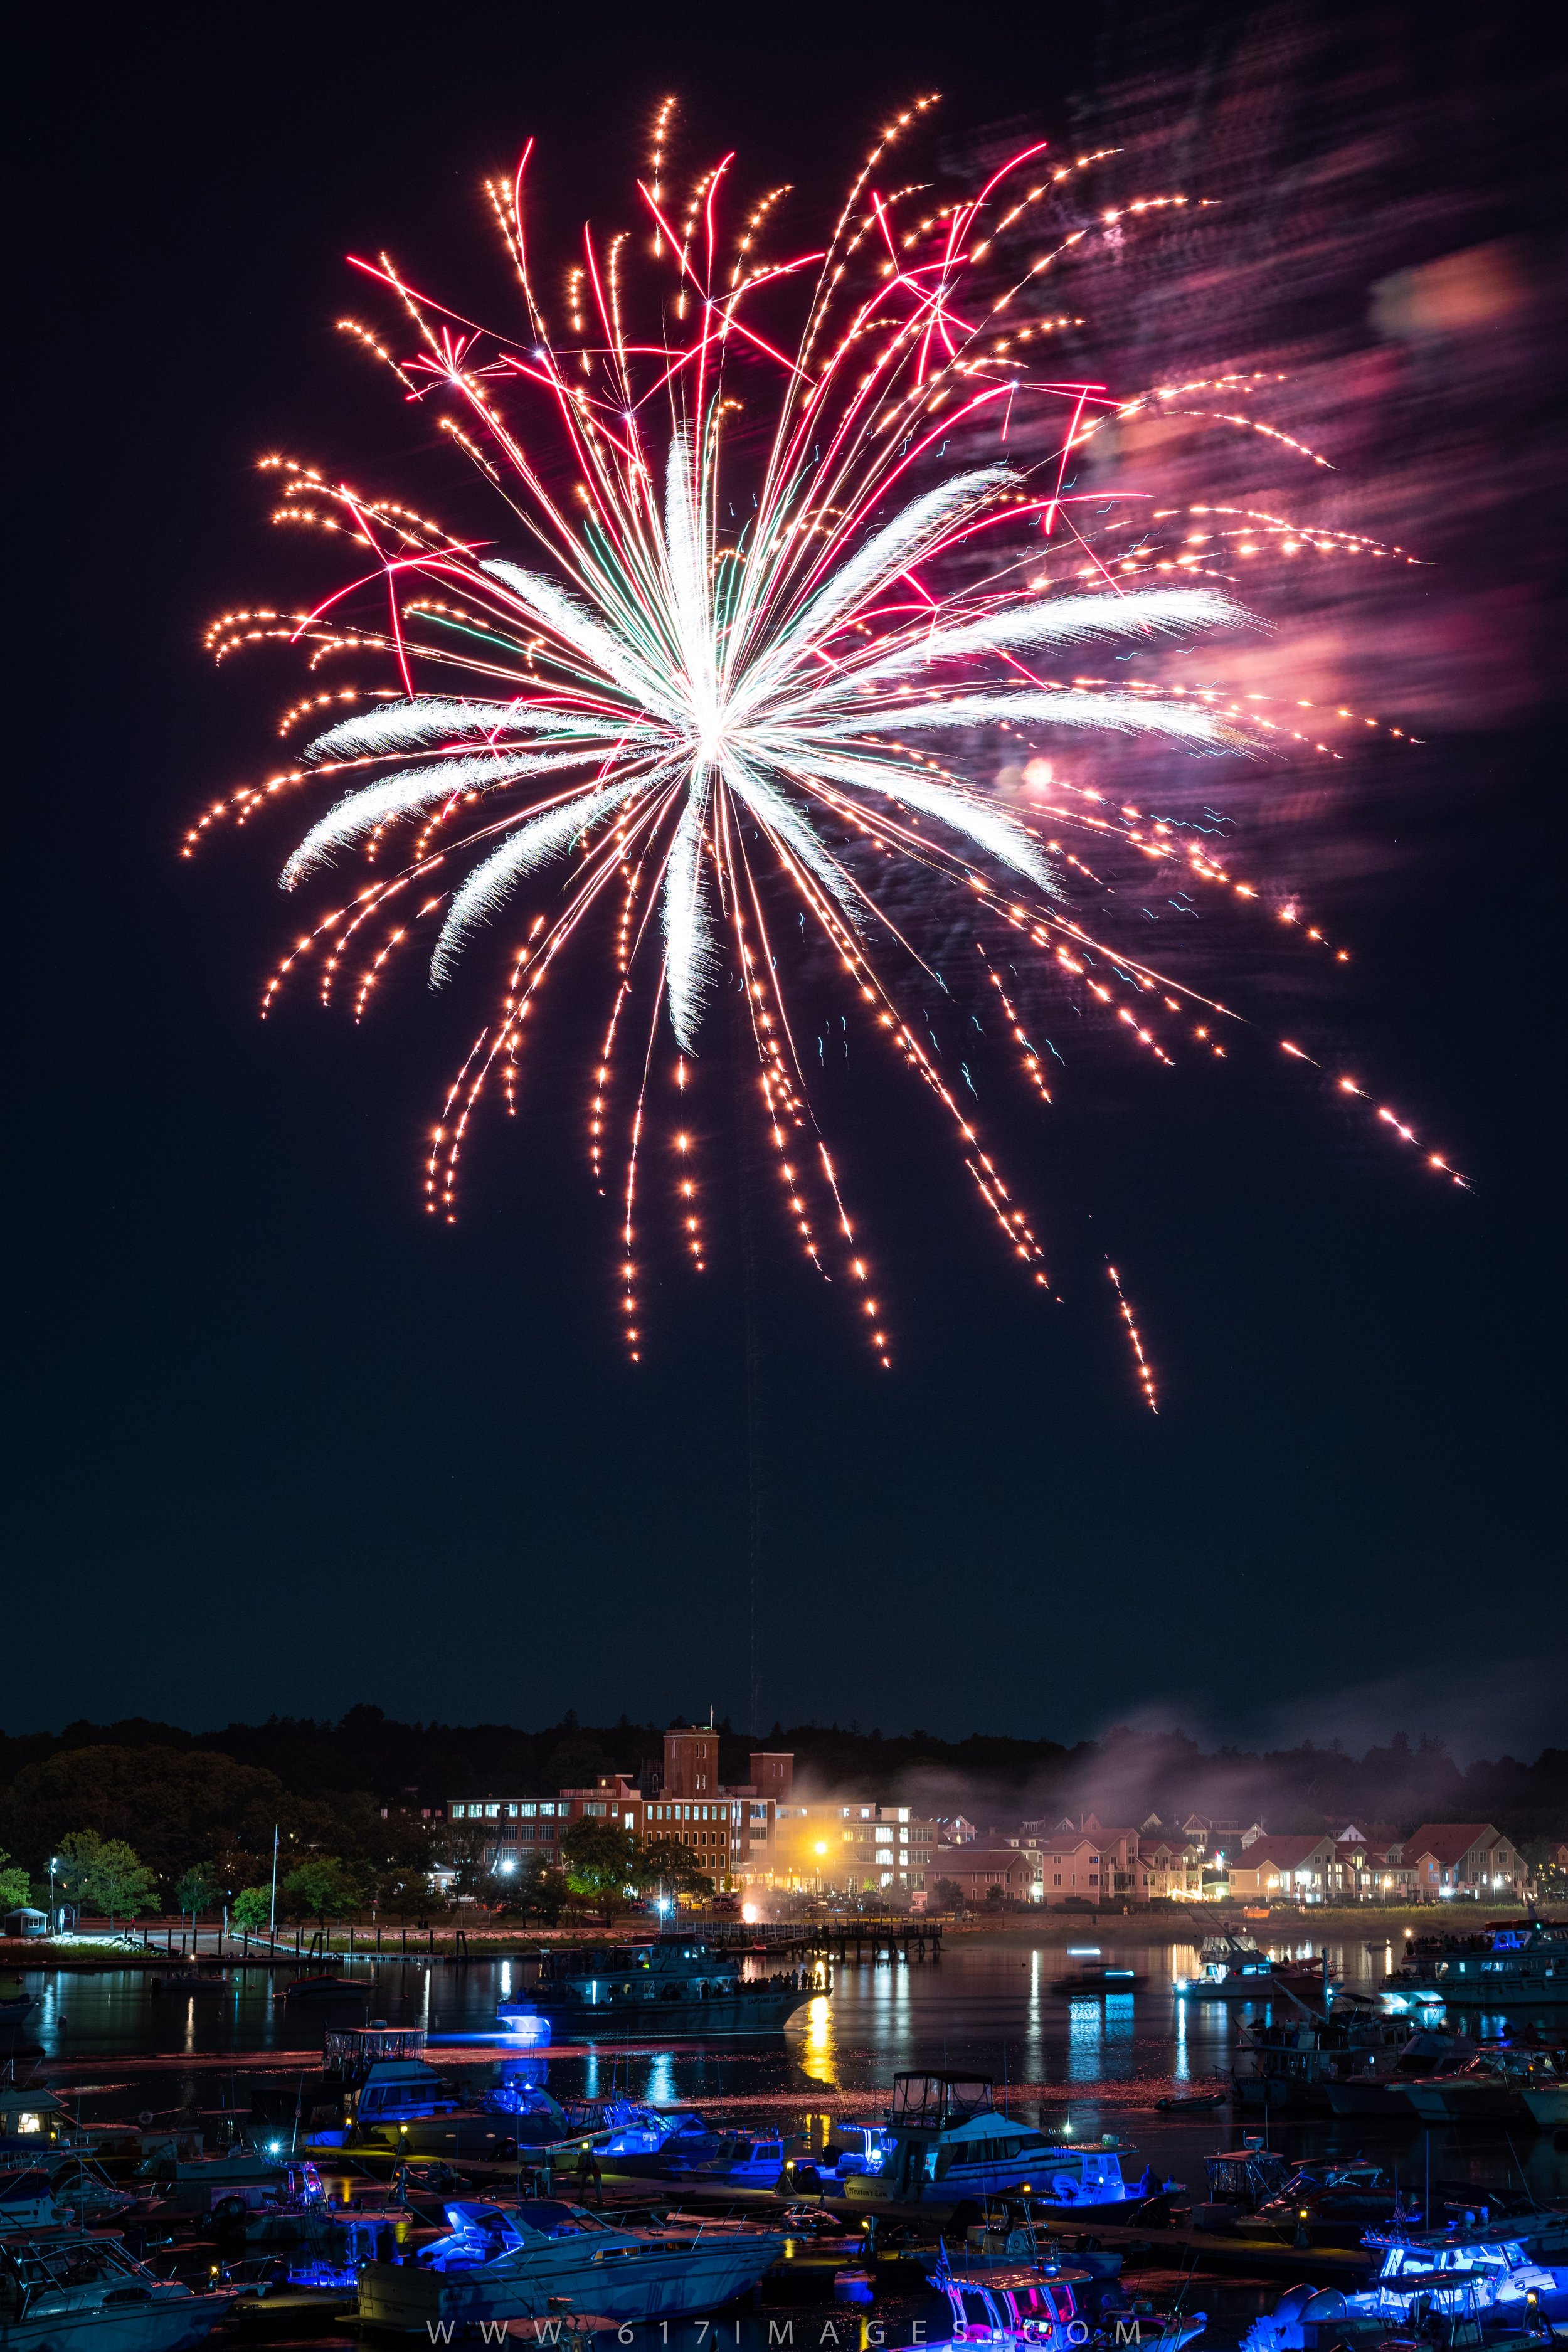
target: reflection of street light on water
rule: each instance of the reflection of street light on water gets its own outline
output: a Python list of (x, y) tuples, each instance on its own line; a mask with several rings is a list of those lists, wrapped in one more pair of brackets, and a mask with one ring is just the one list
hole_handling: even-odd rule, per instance
[(808, 2078), (830, 2086), (834, 2084), (836, 2077), (836, 2053), (830, 2001), (824, 1993), (812, 1998), (806, 2007), (806, 2030), (801, 2052), (801, 2064)]

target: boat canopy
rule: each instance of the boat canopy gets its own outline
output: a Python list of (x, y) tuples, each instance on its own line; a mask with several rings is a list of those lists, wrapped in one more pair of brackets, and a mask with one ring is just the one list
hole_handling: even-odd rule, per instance
[(993, 2113), (993, 2077), (954, 2074), (906, 2072), (894, 2074), (889, 2122), (896, 2127), (942, 2131)]

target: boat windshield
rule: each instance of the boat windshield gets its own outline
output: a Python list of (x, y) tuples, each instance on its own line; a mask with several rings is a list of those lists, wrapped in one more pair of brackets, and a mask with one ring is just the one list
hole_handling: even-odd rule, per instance
[(992, 2112), (992, 2083), (989, 2077), (910, 2073), (895, 2074), (889, 2118), (892, 2125), (940, 2130)]

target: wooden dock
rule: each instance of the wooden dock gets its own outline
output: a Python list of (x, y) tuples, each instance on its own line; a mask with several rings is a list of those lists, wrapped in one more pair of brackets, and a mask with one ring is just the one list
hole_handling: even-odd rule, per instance
[(844, 1964), (883, 1960), (941, 1959), (942, 1923), (915, 1916), (838, 1916), (818, 1920), (753, 1924), (718, 1922), (703, 1925), (703, 1938), (714, 1948), (735, 1952), (757, 1951), (826, 1958)]

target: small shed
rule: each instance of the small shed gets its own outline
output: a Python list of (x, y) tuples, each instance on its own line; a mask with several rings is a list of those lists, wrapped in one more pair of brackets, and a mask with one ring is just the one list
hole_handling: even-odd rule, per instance
[(5, 1913), (2, 1923), (5, 1936), (11, 1938), (46, 1937), (49, 1930), (48, 1914), (27, 1906), (19, 1906)]

